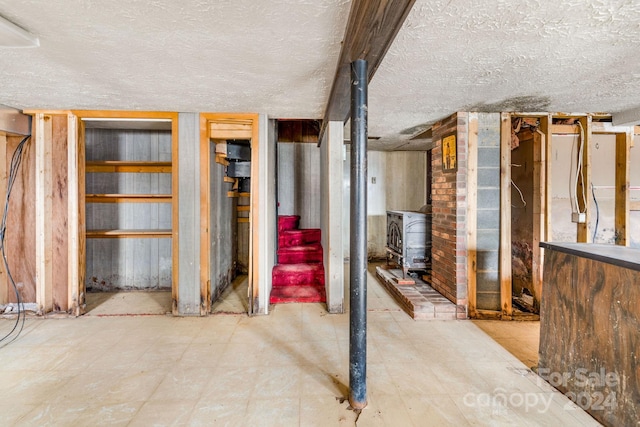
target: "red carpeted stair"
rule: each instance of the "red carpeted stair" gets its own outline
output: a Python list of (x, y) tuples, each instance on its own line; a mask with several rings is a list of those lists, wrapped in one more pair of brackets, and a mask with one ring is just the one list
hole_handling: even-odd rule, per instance
[(321, 243), (321, 233), (319, 229), (298, 229), (300, 216), (278, 216), (278, 240), (279, 244), (278, 257), (278, 263), (272, 270), (272, 289), (270, 299), (271, 304), (293, 302), (326, 302), (324, 279), (323, 254)]

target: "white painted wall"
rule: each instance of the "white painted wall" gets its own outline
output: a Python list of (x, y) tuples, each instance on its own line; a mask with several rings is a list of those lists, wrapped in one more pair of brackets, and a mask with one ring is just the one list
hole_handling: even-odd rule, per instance
[[(370, 258), (378, 258), (385, 257), (386, 233), (386, 210), (419, 210), (426, 202), (426, 152), (408, 151), (385, 152), (379, 151), (368, 151), (368, 181), (367, 194), (368, 218), (367, 222), (368, 230), (367, 237), (368, 253)], [(350, 213), (349, 209), (350, 187), (349, 179), (350, 173), (350, 153), (347, 152), (344, 168), (345, 183), (343, 195), (344, 205), (345, 234), (346, 238), (344, 256), (349, 258), (349, 247), (348, 234)]]
[(343, 196), (341, 191), (343, 187), (343, 123), (334, 121), (329, 123), (320, 148), (321, 154), (320, 158), (321, 186), (321, 214), (322, 244), (324, 251), (325, 284), (327, 299), (327, 308), (330, 313), (341, 313), (344, 309), (344, 266), (343, 253), (344, 241), (349, 238), (344, 234), (343, 203)]
[(320, 202), (321, 198), (320, 159), (321, 155), (320, 149), (316, 144), (308, 143), (281, 143), (277, 144), (278, 160), (278, 215), (300, 215), (300, 228), (320, 228)]

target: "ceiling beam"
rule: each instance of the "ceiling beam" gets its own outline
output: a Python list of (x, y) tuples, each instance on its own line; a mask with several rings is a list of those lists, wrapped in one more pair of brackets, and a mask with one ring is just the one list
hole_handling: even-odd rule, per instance
[(370, 82), (377, 69), (400, 29), (413, 5), (416, 0), (353, 0), (341, 49), (340, 55), (329, 98), (324, 114), (323, 124), (320, 133), (320, 142), (329, 121), (340, 121), (345, 122), (349, 114), (350, 106), (350, 65), (354, 60), (363, 59), (368, 61), (368, 81)]

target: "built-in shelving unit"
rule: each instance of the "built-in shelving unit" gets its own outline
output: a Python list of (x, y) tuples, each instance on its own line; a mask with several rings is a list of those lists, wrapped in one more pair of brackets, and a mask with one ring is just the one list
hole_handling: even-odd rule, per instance
[(166, 289), (171, 286), (175, 294), (176, 226), (176, 173), (175, 162), (176, 147), (175, 116), (169, 112), (164, 120), (156, 117), (162, 113), (151, 113), (149, 118), (133, 113), (136, 117), (83, 118), (85, 147), (84, 175), (85, 179), (84, 194), (86, 221), (84, 236), (86, 240), (87, 286), (89, 290), (132, 289)]

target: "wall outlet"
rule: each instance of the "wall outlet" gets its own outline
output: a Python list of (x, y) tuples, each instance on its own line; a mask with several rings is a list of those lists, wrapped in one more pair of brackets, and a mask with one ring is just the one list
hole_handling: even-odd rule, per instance
[(585, 223), (586, 221), (586, 214), (584, 213), (573, 212), (572, 215), (572, 222), (575, 223)]

